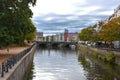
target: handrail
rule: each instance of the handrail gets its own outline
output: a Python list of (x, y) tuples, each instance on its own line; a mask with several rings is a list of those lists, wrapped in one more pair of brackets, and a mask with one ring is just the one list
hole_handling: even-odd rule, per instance
[(25, 50), (16, 55), (12, 55), (10, 58), (7, 58), (9, 59), (3, 62), (2, 61), (2, 65), (0, 65), (0, 76), (3, 77), (4, 77), (4, 74), (10, 71), (8, 70), (11, 69), (18, 61), (30, 51), (35, 44), (32, 45), (32, 46)]

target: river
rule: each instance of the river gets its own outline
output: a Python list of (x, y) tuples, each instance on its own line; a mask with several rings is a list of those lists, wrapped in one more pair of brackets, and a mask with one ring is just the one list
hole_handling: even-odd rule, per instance
[[(102, 63), (96, 60), (95, 60), (89, 56), (84, 54), (81, 52), (76, 50), (64, 49), (37, 49), (34, 56), (33, 65), (31, 69), (31, 76), (29, 76), (30, 79), (29, 80), (120, 80), (120, 68), (116, 66), (110, 66), (112, 65)], [(29, 79), (27, 77), (27, 80)]]

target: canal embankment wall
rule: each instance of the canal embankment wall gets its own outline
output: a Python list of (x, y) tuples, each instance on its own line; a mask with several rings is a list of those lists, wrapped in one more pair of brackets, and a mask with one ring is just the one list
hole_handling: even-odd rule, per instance
[(104, 49), (102, 49), (94, 47), (83, 45), (79, 45), (79, 47), (84, 48), (85, 52), (96, 53), (99, 55), (103, 56), (103, 57), (108, 54), (112, 52), (113, 53), (115, 54), (115, 59), (116, 57), (115, 62), (115, 63), (120, 65), (120, 52), (119, 51), (115, 51)]
[(36, 50), (37, 45), (35, 44), (28, 53), (24, 56), (11, 68), (8, 73), (5, 73), (4, 78), (3, 76), (0, 80), (23, 80), (24, 75), (29, 66), (32, 64), (34, 56), (35, 48)]

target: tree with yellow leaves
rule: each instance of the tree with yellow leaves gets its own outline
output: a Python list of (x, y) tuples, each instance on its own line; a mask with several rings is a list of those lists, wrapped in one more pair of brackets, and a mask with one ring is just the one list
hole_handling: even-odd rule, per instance
[(109, 21), (105, 24), (104, 23), (101, 27), (101, 30), (99, 34), (100, 34), (101, 38), (105, 41), (112, 42), (113, 41), (120, 40), (120, 17), (116, 18), (115, 18)]

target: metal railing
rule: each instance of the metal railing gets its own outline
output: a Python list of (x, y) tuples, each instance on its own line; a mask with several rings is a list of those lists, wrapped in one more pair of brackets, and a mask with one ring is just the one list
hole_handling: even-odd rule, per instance
[(13, 55), (9, 58), (7, 58), (9, 59), (3, 62), (2, 63), (0, 66), (0, 76), (3, 77), (4, 77), (5, 73), (9, 72), (9, 68), (10, 70), (18, 61), (30, 51), (35, 44), (32, 45), (32, 46), (25, 50), (16, 55)]

